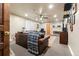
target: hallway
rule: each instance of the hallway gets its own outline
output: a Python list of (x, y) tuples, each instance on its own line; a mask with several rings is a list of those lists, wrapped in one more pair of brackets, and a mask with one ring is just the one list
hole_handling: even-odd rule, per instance
[[(58, 38), (59, 35), (55, 36), (51, 36), (49, 40), (49, 45), (52, 47), (49, 47), (45, 54), (40, 55), (42, 56), (71, 56), (71, 54), (67, 45), (65, 45), (59, 44), (59, 36)], [(30, 53), (24, 48), (16, 44), (11, 44), (11, 48), (17, 57), (18, 56), (34, 56), (34, 55)]]

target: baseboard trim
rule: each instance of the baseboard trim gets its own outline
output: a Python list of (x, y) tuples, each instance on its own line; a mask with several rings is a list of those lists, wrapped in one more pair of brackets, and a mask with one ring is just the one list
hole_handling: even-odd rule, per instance
[(15, 54), (12, 50), (11, 48), (10, 50), (10, 56), (15, 56)]
[(68, 45), (70, 51), (72, 56), (76, 56), (75, 55), (70, 46)]

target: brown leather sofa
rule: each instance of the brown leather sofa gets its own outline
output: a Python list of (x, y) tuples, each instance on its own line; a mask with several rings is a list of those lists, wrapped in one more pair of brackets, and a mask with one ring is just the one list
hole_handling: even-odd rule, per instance
[(15, 36), (16, 38), (16, 44), (17, 44), (27, 49), (27, 37), (28, 33), (18, 32), (18, 34), (17, 32)]
[(38, 44), (39, 54), (42, 54), (44, 50), (48, 47), (48, 39), (51, 37), (49, 36), (45, 36), (45, 37), (38, 40)]
[[(15, 36), (16, 38), (16, 44), (17, 44), (27, 49), (28, 49), (28, 48), (27, 44), (28, 46), (27, 41), (28, 38), (27, 37), (28, 33), (26, 33), (18, 32), (18, 34), (17, 32)], [(49, 40), (50, 36), (44, 36), (43, 34), (44, 38), (43, 39), (41, 35), (38, 39), (38, 48), (39, 54), (42, 54), (44, 50), (48, 47), (48, 38)]]

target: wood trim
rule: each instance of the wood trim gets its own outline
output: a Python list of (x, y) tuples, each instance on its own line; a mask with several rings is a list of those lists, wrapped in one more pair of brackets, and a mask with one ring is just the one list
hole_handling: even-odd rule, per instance
[(4, 31), (4, 45), (3, 54), (4, 56), (8, 56), (10, 52), (9, 49), (9, 35), (5, 35), (6, 30), (8, 33), (9, 31), (9, 17), (10, 19), (9, 14), (9, 4), (5, 3), (3, 5), (3, 11), (2, 9), (3, 13), (3, 19)]

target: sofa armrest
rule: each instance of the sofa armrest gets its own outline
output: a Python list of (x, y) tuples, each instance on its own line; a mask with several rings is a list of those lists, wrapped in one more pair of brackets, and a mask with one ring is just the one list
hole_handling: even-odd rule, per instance
[(43, 44), (44, 43), (49, 41), (47, 40), (51, 37), (50, 36), (46, 36), (46, 37), (39, 39), (38, 42), (39, 44)]
[(49, 36), (45, 36), (45, 37), (38, 40), (38, 44), (39, 54), (43, 53), (43, 52), (48, 46), (48, 39), (51, 37)]

